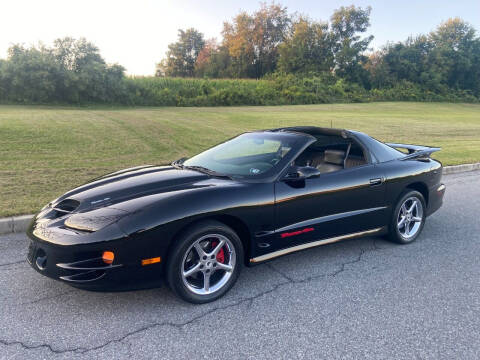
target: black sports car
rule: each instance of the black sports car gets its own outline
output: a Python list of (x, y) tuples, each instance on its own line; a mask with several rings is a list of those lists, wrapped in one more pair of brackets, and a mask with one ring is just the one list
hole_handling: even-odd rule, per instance
[(143, 166), (124, 170), (100, 177), (63, 195), (44, 207), (31, 223), (28, 233), (31, 240), (27, 259), (39, 273), (78, 287), (101, 290), (126, 289), (155, 286), (164, 279), (176, 294), (189, 302), (202, 303), (214, 300), (226, 293), (236, 281), (242, 264), (251, 265), (293, 252), (345, 239), (369, 235), (387, 235), (393, 241), (404, 244), (414, 241), (421, 232), (426, 218), (441, 206), (445, 188), (441, 182), (442, 165), (429, 156), (440, 148), (398, 144), (385, 144), (357, 131), (310, 127), (292, 127), (245, 133), (190, 158), (178, 160), (169, 166)]

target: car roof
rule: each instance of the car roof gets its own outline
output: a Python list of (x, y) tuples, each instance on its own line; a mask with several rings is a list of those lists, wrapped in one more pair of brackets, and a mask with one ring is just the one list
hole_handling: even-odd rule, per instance
[(273, 129), (266, 130), (266, 131), (279, 132), (291, 132), (307, 134), (312, 136), (319, 135), (332, 135), (341, 136), (346, 138), (350, 132), (349, 130), (336, 128), (317, 127), (313, 126), (297, 126), (293, 127), (285, 127)]
[(327, 135), (340, 136), (344, 138), (353, 137), (363, 145), (368, 151), (372, 157), (372, 162), (383, 162), (398, 159), (401, 154), (400, 152), (382, 142), (377, 140), (366, 134), (358, 131), (344, 129), (309, 126), (297, 126), (295, 127), (286, 127), (268, 130), (265, 131), (299, 133), (311, 136), (322, 135)]

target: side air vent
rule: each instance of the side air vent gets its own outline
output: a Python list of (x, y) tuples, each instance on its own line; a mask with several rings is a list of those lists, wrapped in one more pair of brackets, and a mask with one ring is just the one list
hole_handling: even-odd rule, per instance
[(69, 213), (75, 210), (80, 204), (80, 202), (76, 200), (70, 199), (66, 199), (58, 203), (54, 208), (54, 210), (59, 211), (57, 212)]

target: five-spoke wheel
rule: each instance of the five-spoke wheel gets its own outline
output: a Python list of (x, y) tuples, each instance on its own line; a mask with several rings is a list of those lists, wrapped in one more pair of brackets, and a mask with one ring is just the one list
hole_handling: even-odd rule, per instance
[(423, 227), (425, 220), (425, 200), (421, 193), (414, 190), (407, 189), (401, 196), (393, 213), (392, 220), (390, 227), (389, 237), (393, 241), (404, 244), (414, 241), (420, 233)]
[(182, 277), (184, 285), (191, 291), (201, 295), (214, 293), (220, 289), (227, 283), (233, 272), (236, 260), (235, 253), (235, 249), (232, 243), (226, 236), (219, 234), (208, 234), (202, 236), (193, 243), (186, 252), (181, 265), (182, 269)]
[(408, 239), (416, 235), (420, 229), (423, 219), (423, 206), (418, 198), (414, 197), (408, 197), (403, 203), (400, 208), (397, 219), (397, 228), (403, 238)]
[(238, 277), (243, 257), (243, 248), (241, 240), (231, 228), (219, 222), (210, 220), (195, 224), (179, 237), (176, 243), (170, 252), (167, 264), (167, 281), (174, 292), (186, 301), (197, 303), (203, 303), (215, 300), (223, 295), (231, 288)]

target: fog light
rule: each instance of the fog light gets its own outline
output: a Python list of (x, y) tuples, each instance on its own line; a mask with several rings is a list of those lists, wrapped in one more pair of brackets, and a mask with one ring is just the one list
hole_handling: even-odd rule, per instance
[(104, 251), (102, 255), (102, 259), (104, 263), (108, 264), (112, 264), (114, 260), (114, 253), (110, 251)]

